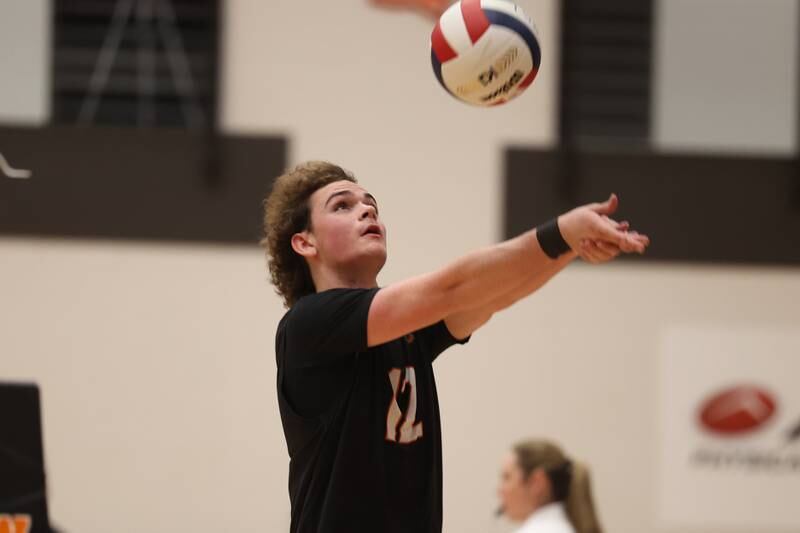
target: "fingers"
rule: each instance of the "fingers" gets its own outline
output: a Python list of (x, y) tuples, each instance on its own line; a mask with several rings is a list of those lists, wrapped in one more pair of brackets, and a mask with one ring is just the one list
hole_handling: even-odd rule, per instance
[(596, 217), (594, 229), (590, 232), (592, 237), (583, 239), (581, 243), (581, 252), (585, 254), (588, 261), (593, 262), (604, 262), (612, 259), (621, 253), (636, 253), (643, 254), (650, 242), (649, 237), (631, 230), (628, 221), (618, 222), (605, 216)]
[(602, 215), (610, 215), (614, 213), (617, 209), (618, 205), (618, 197), (613, 192), (605, 202), (593, 204), (589, 207), (595, 212)]
[(615, 258), (620, 252), (619, 248), (611, 244), (600, 241), (595, 241), (586, 239), (581, 242), (579, 255), (585, 260), (595, 264), (607, 262)]
[[(630, 223), (624, 220), (619, 222), (608, 216), (617, 208), (618, 202), (616, 195), (612, 195), (604, 204), (589, 204), (573, 210), (559, 217), (559, 226), (563, 237), (572, 248), (588, 261), (605, 261), (619, 253), (644, 253), (650, 242), (648, 237), (631, 230)], [(595, 244), (583, 244), (583, 241), (591, 241)], [(598, 245), (599, 241), (609, 246)]]
[[(624, 251), (614, 244), (600, 240), (585, 239), (581, 241), (578, 253), (581, 258), (588, 262), (595, 264), (605, 263), (614, 259)], [(643, 253), (649, 243), (649, 239), (645, 236), (634, 233), (630, 236), (636, 241), (635, 250), (642, 250), (638, 253)]]
[(623, 253), (636, 253), (643, 254), (650, 242), (649, 238), (645, 235), (643, 235), (633, 232), (621, 233), (621, 240), (615, 243)]
[(644, 253), (645, 249), (649, 244), (649, 237), (630, 231), (628, 222), (618, 223), (605, 216), (595, 217), (590, 232), (592, 240), (598, 241), (602, 241), (615, 246), (625, 253)]
[(595, 241), (594, 243), (597, 248), (601, 251), (606, 260), (610, 260), (614, 258), (620, 254), (621, 250), (617, 247), (611, 244), (601, 241)]
[(604, 241), (617, 247), (624, 252), (629, 253), (635, 251), (636, 245), (635, 241), (631, 238), (627, 230), (622, 230), (615, 226), (612, 222), (599, 218), (593, 226), (591, 233), (594, 240)]
[(602, 238), (594, 243), (604, 242), (615, 246), (622, 252), (643, 254), (650, 243), (649, 239), (646, 235), (642, 235), (635, 231), (630, 231), (630, 225), (628, 221), (617, 222), (607, 215), (613, 213), (618, 208), (618, 197), (612, 193), (609, 199), (604, 204), (597, 204), (593, 210), (601, 215), (606, 227), (598, 226), (597, 230)]
[(636, 253), (643, 254), (646, 248), (649, 244), (649, 240), (646, 236), (642, 235), (628, 233), (624, 235), (624, 244), (619, 248), (627, 253)]
[(605, 215), (601, 215), (603, 219), (614, 226), (618, 230), (623, 231), (627, 231), (630, 229), (630, 225), (628, 221), (618, 222)]
[(648, 236), (643, 234), (639, 234), (639, 233), (635, 231), (631, 231), (627, 233), (627, 237), (637, 243), (638, 247), (642, 248), (642, 253), (646, 247), (650, 245), (650, 240)]
[(649, 236), (644, 235), (636, 234), (631, 236), (636, 240), (637, 244), (638, 243), (641, 250), (639, 253), (644, 253), (645, 249), (649, 246), (650, 242)]

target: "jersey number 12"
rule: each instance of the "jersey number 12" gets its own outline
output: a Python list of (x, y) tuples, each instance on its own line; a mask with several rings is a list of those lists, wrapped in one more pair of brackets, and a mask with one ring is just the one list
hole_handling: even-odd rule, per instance
[(389, 371), (389, 378), (393, 393), (388, 410), (386, 425), (386, 441), (395, 442), (402, 444), (409, 444), (423, 437), (423, 423), (416, 421), (417, 401), (417, 387), (414, 367), (408, 366), (402, 369), (394, 368)]

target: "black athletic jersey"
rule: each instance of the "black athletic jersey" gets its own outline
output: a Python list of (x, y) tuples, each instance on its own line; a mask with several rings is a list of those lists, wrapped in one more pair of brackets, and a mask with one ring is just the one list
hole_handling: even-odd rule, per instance
[(458, 342), (441, 322), (380, 346), (367, 348), (367, 321), (370, 304), (379, 289), (333, 289), (301, 298), (282, 318), (276, 334), (277, 384), (279, 406), (290, 458), (289, 481), (292, 533), (441, 533), (442, 524), (442, 454), (440, 416), (432, 362), (444, 349)]

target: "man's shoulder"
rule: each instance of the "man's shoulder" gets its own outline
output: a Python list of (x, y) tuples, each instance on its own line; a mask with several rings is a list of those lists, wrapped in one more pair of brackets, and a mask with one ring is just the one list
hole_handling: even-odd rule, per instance
[(295, 317), (302, 314), (309, 309), (313, 308), (321, 302), (325, 301), (325, 297), (323, 293), (313, 293), (301, 297), (290, 307), (286, 311), (279, 322), (277, 330), (279, 334), (285, 332), (288, 323)]
[(278, 350), (303, 352), (307, 354), (318, 353), (342, 353), (357, 352), (367, 348), (367, 321), (371, 301), (378, 289), (362, 289), (336, 288), (304, 296), (298, 299), (280, 320), (277, 330), (276, 339)]
[(291, 320), (295, 318), (304, 318), (324, 310), (333, 311), (341, 307), (348, 308), (357, 307), (362, 303), (368, 303), (379, 289), (377, 288), (335, 288), (306, 295), (298, 299), (290, 309), (284, 315), (282, 322)]
[(334, 300), (342, 298), (347, 298), (370, 293), (379, 290), (379, 288), (358, 288), (338, 287), (305, 295), (298, 299), (293, 308), (299, 305), (307, 305), (322, 301)]

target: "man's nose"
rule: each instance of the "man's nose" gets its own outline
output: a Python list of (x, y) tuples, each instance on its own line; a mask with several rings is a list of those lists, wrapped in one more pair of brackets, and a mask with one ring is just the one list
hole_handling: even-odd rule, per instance
[(363, 210), (361, 214), (361, 218), (362, 220), (366, 218), (372, 218), (373, 220), (377, 220), (377, 212), (374, 206), (370, 205), (365, 205)]

